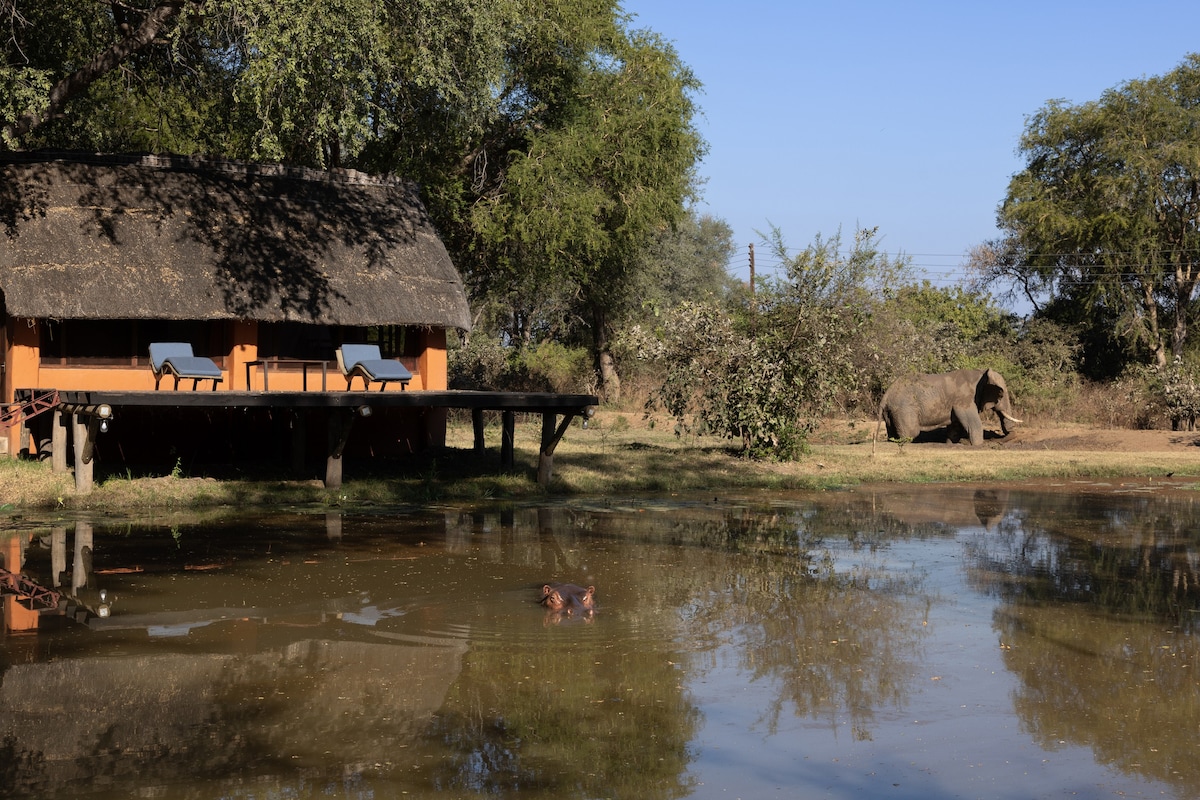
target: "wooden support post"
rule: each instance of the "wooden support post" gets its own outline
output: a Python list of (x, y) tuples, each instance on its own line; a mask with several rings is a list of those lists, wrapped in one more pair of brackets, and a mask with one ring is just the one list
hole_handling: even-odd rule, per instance
[(329, 451), (327, 458), (325, 484), (325, 488), (340, 488), (342, 484), (342, 455), (354, 422), (354, 411), (345, 411), (331, 410), (329, 417), (328, 433)]
[(93, 524), (88, 521), (80, 520), (75, 523), (74, 534), (74, 558), (71, 572), (72, 576), (71, 593), (78, 596), (83, 588), (88, 587), (92, 577), (93, 565), (94, 531)]
[(57, 408), (52, 413), (51, 457), (53, 473), (65, 473), (68, 468), (67, 454), (69, 442), (66, 416), (61, 409)]
[(515, 429), (515, 413), (510, 410), (505, 410), (502, 414), (501, 466), (504, 468), (511, 468), (515, 465), (514, 451)]
[(334, 511), (325, 513), (325, 522), (327, 537), (330, 541), (340, 542), (342, 539), (342, 526), (343, 516), (341, 511)]
[(474, 451), (477, 455), (483, 453), (485, 449), (484, 426), (484, 410), (480, 408), (474, 408), (471, 413), (474, 437)]
[(90, 422), (93, 416), (76, 413), (73, 415), (72, 438), (75, 457), (74, 462), (76, 492), (82, 494), (88, 494), (93, 489), (93, 463), (92, 454), (94, 429)]
[(62, 584), (62, 578), (67, 571), (66, 556), (67, 533), (65, 526), (56, 526), (51, 529), (51, 584), (53, 588), (59, 588)]
[(538, 483), (543, 486), (548, 485), (552, 476), (553, 458), (556, 447), (572, 421), (576, 415), (573, 411), (565, 414), (561, 424), (555, 427), (555, 420), (556, 414), (552, 412), (544, 412), (542, 416), (542, 428), (538, 467)]

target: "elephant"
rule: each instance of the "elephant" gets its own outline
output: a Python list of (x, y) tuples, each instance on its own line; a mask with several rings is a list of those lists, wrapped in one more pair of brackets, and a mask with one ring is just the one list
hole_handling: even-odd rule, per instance
[(878, 423), (886, 424), (888, 439), (915, 439), (921, 432), (946, 427), (951, 428), (951, 439), (956, 440), (964, 431), (972, 445), (981, 445), (985, 437), (980, 413), (989, 409), (994, 411), (999, 418), (1003, 435), (1008, 436), (1011, 424), (1020, 424), (1021, 420), (1013, 416), (1010, 395), (1003, 377), (994, 369), (964, 369), (946, 373), (913, 375), (899, 379), (889, 387), (881, 402)]

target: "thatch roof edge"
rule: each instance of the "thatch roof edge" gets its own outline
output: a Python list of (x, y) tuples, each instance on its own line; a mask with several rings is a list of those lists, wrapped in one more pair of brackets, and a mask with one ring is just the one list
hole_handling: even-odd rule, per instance
[(411, 181), (348, 170), (326, 170), (175, 155), (119, 155), (42, 152), (0, 154), (0, 221), (9, 237), (0, 254), (0, 289), (9, 314), (37, 318), (109, 318), (242, 319), (348, 325), (396, 324), (470, 329), (470, 316), (463, 284)]

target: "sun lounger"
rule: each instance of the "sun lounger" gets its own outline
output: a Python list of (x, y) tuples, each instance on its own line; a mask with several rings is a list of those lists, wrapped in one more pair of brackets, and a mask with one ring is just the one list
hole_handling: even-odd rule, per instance
[(211, 358), (194, 356), (191, 344), (187, 343), (166, 342), (150, 344), (149, 349), (151, 366), (155, 377), (155, 387), (157, 391), (162, 376), (169, 373), (175, 377), (174, 388), (178, 389), (180, 378), (193, 380), (192, 390), (196, 389), (200, 380), (212, 380), (214, 391), (218, 382), (223, 381), (223, 373)]
[(399, 382), (403, 390), (412, 378), (411, 372), (396, 359), (382, 359), (378, 345), (362, 344), (343, 344), (337, 351), (337, 360), (339, 368), (347, 380), (347, 390), (351, 390), (354, 376), (362, 376), (364, 383), (364, 390), (369, 388), (372, 382), (380, 382), (380, 391), (384, 390), (388, 382)]

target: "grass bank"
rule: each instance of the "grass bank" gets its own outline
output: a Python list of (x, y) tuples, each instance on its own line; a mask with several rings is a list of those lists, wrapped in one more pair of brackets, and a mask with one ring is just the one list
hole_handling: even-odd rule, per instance
[(796, 463), (777, 463), (745, 460), (721, 441), (676, 435), (671, 421), (648, 423), (638, 413), (601, 412), (585, 431), (577, 423), (566, 435), (556, 451), (554, 484), (545, 490), (533, 481), (540, 426), (536, 420), (519, 422), (516, 429), (516, 469), (507, 475), (499, 469), (499, 426), (488, 427), (488, 452), (481, 457), (473, 453), (470, 425), (451, 424), (447, 451), (389, 462), (346, 461), (344, 487), (327, 491), (316, 474), (298, 477), (281, 474), (211, 470), (140, 476), (124, 470), (107, 474), (99, 464), (97, 486), (88, 495), (76, 495), (70, 474), (53, 474), (48, 463), (0, 460), (0, 510), (88, 509), (116, 513), (225, 507), (354, 506), (531, 497), (546, 493), (592, 495), (815, 489), (878, 482), (1002, 481), (1039, 478), (1086, 478), (1176, 476), (1200, 475), (1200, 447), (1177, 447), (1160, 450), (1080, 449), (1072, 446), (1020, 447), (988, 441), (984, 446), (882, 443), (872, 448), (870, 423), (833, 423), (814, 437), (811, 454)]

